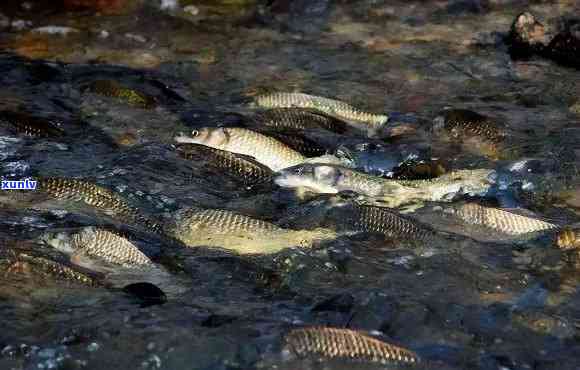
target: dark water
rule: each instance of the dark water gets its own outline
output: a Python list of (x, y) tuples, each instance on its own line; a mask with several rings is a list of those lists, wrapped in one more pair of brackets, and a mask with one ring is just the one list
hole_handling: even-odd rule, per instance
[[(228, 122), (228, 112), (249, 113), (243, 103), (255, 92), (300, 91), (344, 100), (370, 111), (391, 114), (394, 125), (413, 127), (413, 133), (395, 139), (371, 141), (385, 151), (361, 151), (359, 161), (370, 171), (398, 162), (410, 154), (443, 158), (450, 168), (495, 168), (503, 170), (524, 157), (534, 159), (521, 176), (535, 188), (525, 206), (550, 218), (575, 223), (580, 205), (576, 154), (580, 148), (580, 74), (542, 58), (512, 62), (502, 40), (516, 14), (530, 9), (547, 24), (557, 27), (557, 17), (578, 14), (578, 5), (574, 2), (487, 1), (303, 1), (256, 4), (218, 6), (199, 1), (196, 17), (177, 10), (160, 12), (156, 1), (129, 15), (70, 14), (46, 10), (46, 4), (33, 5), (32, 10), (6, 6), (5, 15), (33, 22), (22, 31), (11, 27), (2, 37), (7, 51), (0, 55), (0, 102), (3, 110), (19, 110), (59, 121), (67, 134), (61, 138), (29, 138), (0, 127), (0, 170), (3, 177), (56, 176), (85, 178), (121, 193), (146, 213), (168, 220), (177, 209), (190, 206), (227, 209), (298, 229), (324, 222), (314, 202), (301, 203), (284, 189), (246, 189), (236, 180), (179, 157), (172, 147), (174, 135), (196, 127)], [(564, 262), (549, 238), (526, 242), (507, 241), (482, 230), (443, 218), (429, 205), (413, 215), (435, 228), (469, 235), (476, 239), (450, 246), (436, 242), (413, 251), (397, 240), (387, 240), (368, 234), (341, 236), (308, 250), (289, 249), (275, 255), (241, 258), (203, 248), (171, 250), (169, 258), (178, 266), (172, 274), (154, 281), (166, 291), (168, 303), (146, 307), (121, 291), (28, 277), (3, 264), (0, 289), (0, 369), (91, 369), (136, 368), (155, 369), (352, 368), (348, 365), (285, 361), (280, 355), (281, 338), (290, 328), (306, 325), (323, 325), (382, 332), (385, 337), (434, 361), (442, 369), (580, 369), (580, 272)], [(510, 132), (510, 148), (517, 154), (497, 160), (436, 141), (427, 127), (444, 107), (471, 109), (502, 121)], [(44, 248), (34, 241), (46, 229), (105, 223), (89, 210), (53, 205), (37, 210), (18, 204), (0, 207), (0, 239), (4, 255), (12, 247)], [(143, 109), (90, 92), (87, 87), (96, 80), (113, 80), (157, 99), (157, 108)], [(65, 24), (80, 31), (69, 35), (35, 36), (31, 28)], [(326, 138), (325, 144), (366, 149), (369, 139), (341, 136)], [(143, 43), (126, 34), (144, 36)]]

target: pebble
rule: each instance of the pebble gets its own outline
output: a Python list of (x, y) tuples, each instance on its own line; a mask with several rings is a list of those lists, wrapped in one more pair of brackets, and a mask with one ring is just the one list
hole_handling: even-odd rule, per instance
[(183, 9), (184, 12), (194, 16), (198, 15), (200, 12), (199, 8), (193, 5), (187, 5), (189, 6), (185, 6)]
[(127, 34), (126, 32), (125, 37), (133, 41), (140, 42), (138, 43), (143, 43), (147, 42), (147, 40), (144, 36), (136, 34), (128, 33)]
[(100, 349), (100, 345), (94, 341), (87, 346), (87, 351), (90, 352), (95, 352), (99, 350)]
[(40, 27), (32, 29), (32, 32), (38, 33), (51, 34), (63, 35), (63, 36), (67, 35), (71, 33), (75, 33), (79, 32), (79, 30), (71, 27), (59, 26), (43, 26), (45, 27)]

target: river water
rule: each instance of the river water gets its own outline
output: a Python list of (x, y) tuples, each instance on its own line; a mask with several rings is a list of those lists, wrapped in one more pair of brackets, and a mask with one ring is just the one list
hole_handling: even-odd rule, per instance
[[(52, 8), (49, 2), (8, 2), (0, 7), (4, 53), (0, 54), (1, 110), (22, 110), (34, 115), (58, 120), (67, 134), (61, 138), (25, 137), (0, 126), (0, 170), (3, 177), (50, 176), (84, 178), (120, 193), (145, 212), (167, 220), (180, 208), (192, 206), (227, 209), (296, 229), (323, 224), (323, 216), (314, 211), (317, 200), (300, 202), (283, 188), (247, 189), (234, 179), (178, 156), (172, 146), (175, 134), (232, 119), (228, 112), (249, 113), (245, 102), (258, 92), (299, 91), (343, 100), (368, 111), (389, 113), (392, 125), (407, 134), (373, 143), (388, 151), (362, 157), (370, 167), (400, 160), (401, 151), (416, 152), (443, 159), (449, 168), (506, 168), (523, 159), (534, 159), (534, 167), (524, 167), (522, 178), (536, 184), (524, 206), (543, 216), (570, 224), (579, 220), (580, 184), (576, 164), (580, 146), (580, 76), (577, 69), (561, 66), (545, 58), (512, 61), (503, 40), (517, 14), (530, 10), (545, 24), (557, 29), (559, 19), (576, 15), (580, 9), (575, 1), (460, 0), (456, 1), (316, 1), (302, 1), (183, 1), (177, 8), (162, 9), (155, 0), (125, 12), (71, 12)], [(432, 203), (411, 215), (435, 229), (473, 237), (451, 247), (436, 241), (415, 251), (400, 241), (369, 234), (345, 235), (320, 243), (310, 250), (289, 249), (270, 256), (237, 257), (206, 248), (171, 250), (169, 258), (179, 267), (156, 283), (167, 293), (167, 303), (148, 306), (117, 289), (90, 287), (24, 274), (9, 261), (11, 248), (31, 248), (50, 255), (36, 240), (45, 230), (96, 224), (104, 220), (86, 209), (54, 205), (41, 209), (18, 203), (0, 207), (0, 245), (2, 252), (0, 295), (0, 369), (348, 369), (354, 365), (284, 359), (280, 352), (283, 335), (296, 326), (320, 325), (380, 332), (385, 339), (411, 349), (443, 369), (580, 369), (580, 269), (564, 261), (549, 237), (521, 243), (442, 216)], [(469, 109), (501, 121), (509, 128), (510, 145), (498, 159), (436, 141), (428, 127), (444, 107)], [(96, 80), (112, 80), (156, 98), (157, 106), (146, 110), (87, 90)], [(339, 135), (335, 142), (354, 148), (371, 140)], [(47, 33), (45, 26), (69, 27), (68, 33)], [(147, 241), (153, 250), (160, 241)]]

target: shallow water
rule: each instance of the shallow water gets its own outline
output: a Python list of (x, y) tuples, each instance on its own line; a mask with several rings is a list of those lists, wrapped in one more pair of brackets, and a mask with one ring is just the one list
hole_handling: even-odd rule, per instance
[[(393, 116), (392, 126), (410, 127), (411, 133), (386, 140), (340, 135), (318, 138), (323, 144), (349, 148), (364, 169), (382, 174), (410, 154), (441, 158), (449, 168), (494, 168), (535, 185), (524, 207), (563, 223), (578, 222), (580, 180), (577, 169), (580, 74), (543, 58), (512, 62), (502, 41), (517, 13), (530, 9), (547, 24), (555, 24), (558, 16), (579, 14), (575, 1), (361, 1), (314, 1), (307, 7), (278, 8), (251, 1), (222, 6), (184, 1), (199, 8), (196, 16), (177, 10), (161, 11), (155, 1), (127, 15), (54, 12), (42, 1), (27, 10), (8, 2), (0, 12), (16, 20), (31, 21), (24, 29), (10, 28), (0, 37), (6, 52), (0, 55), (0, 104), (3, 110), (23, 109), (38, 116), (58, 118), (67, 134), (62, 138), (29, 138), (0, 127), (0, 175), (13, 178), (33, 175), (87, 178), (120, 193), (145, 212), (167, 220), (180, 208), (193, 206), (228, 209), (294, 229), (311, 229), (327, 222), (318, 200), (300, 201), (287, 190), (276, 188), (245, 189), (237, 180), (177, 156), (172, 137), (195, 127), (228, 123), (228, 112), (251, 113), (245, 104), (254, 93), (268, 91), (299, 91), (341, 99), (367, 110)], [(419, 247), (369, 234), (345, 235), (316, 244), (312, 250), (289, 249), (274, 255), (243, 258), (207, 248), (181, 249), (167, 246), (172, 274), (156, 283), (166, 291), (168, 302), (146, 308), (119, 290), (79, 286), (55, 280), (30, 277), (6, 266), (8, 249), (24, 245), (51, 254), (33, 241), (47, 229), (111, 222), (87, 208), (50, 202), (31, 210), (20, 204), (0, 207), (0, 238), (2, 251), (0, 303), (0, 369), (109, 368), (189, 369), (350, 368), (346, 365), (284, 360), (280, 354), (281, 338), (291, 328), (306, 325), (324, 325), (381, 332), (388, 339), (413, 350), (443, 369), (580, 369), (580, 269), (565, 263), (549, 237), (520, 243), (442, 216), (434, 203), (411, 215), (439, 230), (473, 237), (448, 243), (436, 240)], [(497, 161), (437, 140), (428, 127), (443, 107), (466, 108), (502, 120), (510, 131), (510, 147), (517, 155)], [(158, 107), (144, 110), (85, 90), (92, 81), (111, 79), (156, 98)], [(80, 30), (67, 36), (36, 34), (32, 28), (62, 24)], [(508, 168), (523, 158), (535, 158), (534, 164), (510, 174)], [(159, 240), (150, 238), (151, 247), (159, 249)], [(386, 150), (368, 151), (368, 143)]]

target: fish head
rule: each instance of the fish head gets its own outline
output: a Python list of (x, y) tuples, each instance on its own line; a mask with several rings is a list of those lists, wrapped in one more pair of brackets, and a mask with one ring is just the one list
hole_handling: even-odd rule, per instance
[(200, 144), (216, 148), (220, 148), (224, 146), (229, 140), (229, 136), (226, 128), (216, 128), (206, 127), (191, 131), (190, 135), (181, 134), (174, 139), (179, 143)]
[(66, 253), (69, 254), (73, 252), (72, 234), (67, 231), (47, 231), (38, 238), (41, 243)]
[(484, 169), (478, 169), (465, 172), (465, 180), (458, 183), (461, 185), (461, 193), (473, 196), (481, 196), (485, 195), (489, 192), (492, 185), (495, 184), (495, 180), (497, 176), (496, 172), (494, 170)]
[(305, 163), (284, 169), (278, 172), (274, 180), (277, 185), (287, 188), (306, 188), (317, 193), (329, 193), (333, 194), (339, 192), (335, 185), (338, 179), (341, 175), (339, 169), (334, 166), (322, 164), (315, 164)]

